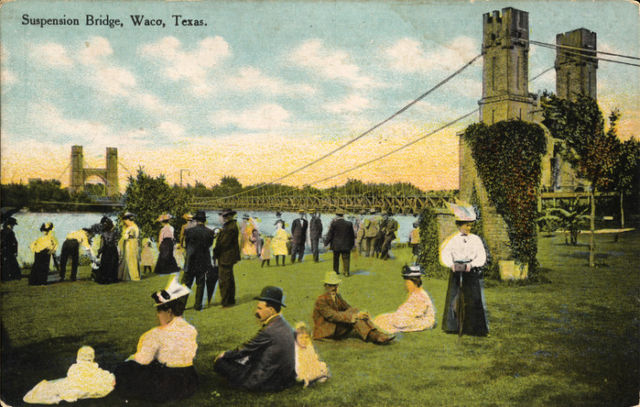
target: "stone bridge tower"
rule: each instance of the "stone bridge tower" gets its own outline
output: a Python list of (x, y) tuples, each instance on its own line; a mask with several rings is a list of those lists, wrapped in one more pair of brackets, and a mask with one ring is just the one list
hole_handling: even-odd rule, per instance
[(102, 179), (105, 183), (107, 196), (113, 196), (118, 195), (119, 191), (118, 178), (118, 163), (117, 148), (109, 147), (106, 150), (106, 168), (84, 168), (83, 146), (74, 145), (71, 151), (71, 171), (70, 188), (71, 192), (79, 192), (84, 190), (84, 186), (87, 178), (95, 175)]

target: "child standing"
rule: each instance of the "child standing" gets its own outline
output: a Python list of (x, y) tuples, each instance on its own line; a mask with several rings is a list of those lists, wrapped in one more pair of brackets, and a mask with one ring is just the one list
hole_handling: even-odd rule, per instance
[(268, 267), (270, 266), (271, 250), (271, 238), (270, 236), (266, 236), (262, 245), (260, 256), (262, 260), (261, 267), (264, 267), (265, 263), (266, 263)]
[(154, 257), (151, 246), (151, 242), (149, 238), (145, 238), (142, 242), (143, 247), (141, 251), (141, 266), (143, 266), (143, 274), (150, 273), (152, 269), (154, 261)]

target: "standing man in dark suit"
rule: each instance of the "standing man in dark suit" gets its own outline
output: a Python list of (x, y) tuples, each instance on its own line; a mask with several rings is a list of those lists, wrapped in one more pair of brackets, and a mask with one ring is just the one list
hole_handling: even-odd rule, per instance
[(218, 263), (219, 269), (219, 287), (221, 294), (223, 308), (234, 306), (235, 302), (235, 281), (233, 273), (233, 265), (240, 260), (240, 251), (238, 238), (239, 236), (239, 230), (234, 216), (236, 212), (230, 209), (225, 209), (220, 214), (223, 226), (217, 238), (213, 254)]
[(305, 213), (303, 209), (299, 210), (300, 217), (294, 220), (291, 227), (292, 240), (292, 244), (291, 257), (292, 264), (295, 263), (296, 257), (297, 256), (299, 260), (297, 261), (301, 262), (304, 255), (305, 246), (306, 238), (307, 234), (308, 222), (305, 218)]
[(286, 306), (283, 302), (283, 292), (281, 288), (267, 285), (262, 291), (259, 297), (255, 298), (258, 302), (255, 314), (263, 326), (256, 336), (247, 343), (235, 350), (223, 352), (216, 357), (214, 364), (214, 370), (219, 374), (227, 378), (231, 386), (253, 391), (280, 391), (295, 384), (296, 373), (295, 368), (295, 356), (294, 333), (291, 327), (280, 313), (281, 307)]
[(330, 248), (333, 252), (333, 269), (337, 275), (339, 273), (339, 260), (342, 256), (343, 266), (343, 271), (346, 277), (350, 275), (350, 253), (355, 243), (355, 236), (353, 226), (353, 224), (343, 218), (344, 210), (340, 210), (336, 213), (336, 217), (332, 222), (324, 242), (326, 246), (330, 245)]
[(310, 222), (309, 229), (309, 233), (311, 248), (312, 253), (314, 262), (319, 262), (319, 241), (322, 235), (323, 227), (321, 219), (319, 214), (316, 210), (312, 210), (312, 216)]
[[(198, 211), (192, 218), (197, 224), (185, 230), (184, 235), (184, 239), (186, 248), (185, 269), (181, 284), (185, 284), (190, 289), (195, 279), (197, 285), (194, 309), (198, 311), (202, 310), (203, 296), (206, 282), (206, 278), (213, 278), (217, 279), (217, 276), (213, 276), (213, 268), (211, 259), (210, 250), (214, 240), (214, 232), (205, 226), (206, 219), (206, 215), (204, 211)], [(188, 297), (188, 293), (184, 298), (185, 306)], [(216, 281), (213, 281), (214, 286)]]

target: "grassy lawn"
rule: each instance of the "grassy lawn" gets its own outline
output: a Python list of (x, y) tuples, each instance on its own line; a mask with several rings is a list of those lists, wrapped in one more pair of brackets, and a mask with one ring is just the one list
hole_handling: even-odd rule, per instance
[[(391, 346), (376, 346), (354, 338), (339, 342), (317, 342), (315, 347), (332, 372), (330, 381), (304, 390), (300, 386), (277, 394), (250, 394), (230, 389), (212, 370), (213, 357), (220, 351), (232, 348), (251, 337), (258, 328), (252, 313), (256, 303), (252, 299), (264, 285), (280, 285), (286, 293), (284, 317), (292, 324), (302, 319), (309, 324), (314, 300), (322, 291), (322, 275), (332, 267), (329, 254), (317, 265), (307, 256), (304, 263), (262, 269), (258, 260), (242, 261), (235, 268), (239, 305), (223, 310), (216, 304), (200, 313), (188, 308), (184, 316), (199, 330), (196, 366), (201, 381), (198, 392), (188, 401), (164, 404), (168, 406), (246, 405), (317, 406), (628, 406), (639, 403), (640, 275), (635, 256), (640, 245), (640, 232), (629, 232), (614, 243), (612, 235), (597, 235), (599, 267), (588, 269), (586, 235), (582, 236), (578, 247), (566, 246), (562, 236), (540, 238), (539, 258), (546, 283), (522, 286), (487, 282), (486, 293), (491, 325), (489, 338), (459, 337), (442, 333), (441, 329), (401, 335)], [(1, 386), (3, 400), (13, 406), (22, 405), (22, 396), (40, 380), (64, 377), (80, 345), (93, 345), (100, 366), (112, 371), (116, 364), (134, 352), (140, 334), (158, 323), (149, 295), (167, 282), (164, 276), (147, 277), (143, 281), (101, 286), (87, 280), (89, 270), (82, 268), (79, 282), (30, 288), (25, 280), (1, 284), (2, 322), (10, 340), (3, 343)], [(395, 250), (398, 259), (385, 262), (376, 259), (358, 258), (351, 260), (355, 273), (340, 286), (346, 300), (374, 315), (394, 310), (406, 297), (399, 273), (409, 249)], [(447, 281), (427, 278), (425, 286), (433, 298), (440, 324)], [(112, 394), (104, 399), (78, 401), (77, 406), (123, 406), (125, 401)], [(129, 401), (128, 406), (146, 406), (150, 403)]]

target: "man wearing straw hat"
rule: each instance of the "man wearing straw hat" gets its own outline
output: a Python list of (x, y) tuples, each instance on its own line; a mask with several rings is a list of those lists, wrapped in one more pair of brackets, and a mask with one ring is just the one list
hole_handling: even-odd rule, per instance
[(355, 332), (362, 340), (368, 341), (377, 344), (386, 344), (393, 340), (395, 336), (386, 334), (380, 331), (376, 325), (371, 321), (369, 314), (365, 311), (361, 311), (349, 305), (338, 292), (338, 285), (342, 282), (337, 274), (330, 271), (325, 273), (324, 283), (325, 293), (318, 297), (315, 303), (313, 313), (313, 319), (314, 323), (313, 334), (313, 339), (342, 339), (348, 336), (351, 332)]
[(260, 321), (262, 327), (256, 336), (248, 342), (237, 349), (223, 352), (218, 355), (214, 362), (214, 370), (228, 380), (231, 386), (253, 391), (279, 391), (291, 386), (296, 383), (294, 333), (292, 328), (280, 313), (281, 307), (285, 307), (282, 288), (273, 286), (268, 286), (263, 288), (260, 296), (254, 298), (258, 301), (255, 313), (255, 317)]
[(223, 308), (230, 307), (235, 304), (235, 282), (233, 274), (233, 265), (240, 260), (240, 251), (238, 238), (239, 234), (237, 223), (234, 218), (236, 212), (230, 209), (226, 209), (219, 213), (223, 223), (223, 227), (217, 238), (215, 247), (213, 253), (215, 259), (217, 259), (219, 267), (219, 286), (221, 294)]

